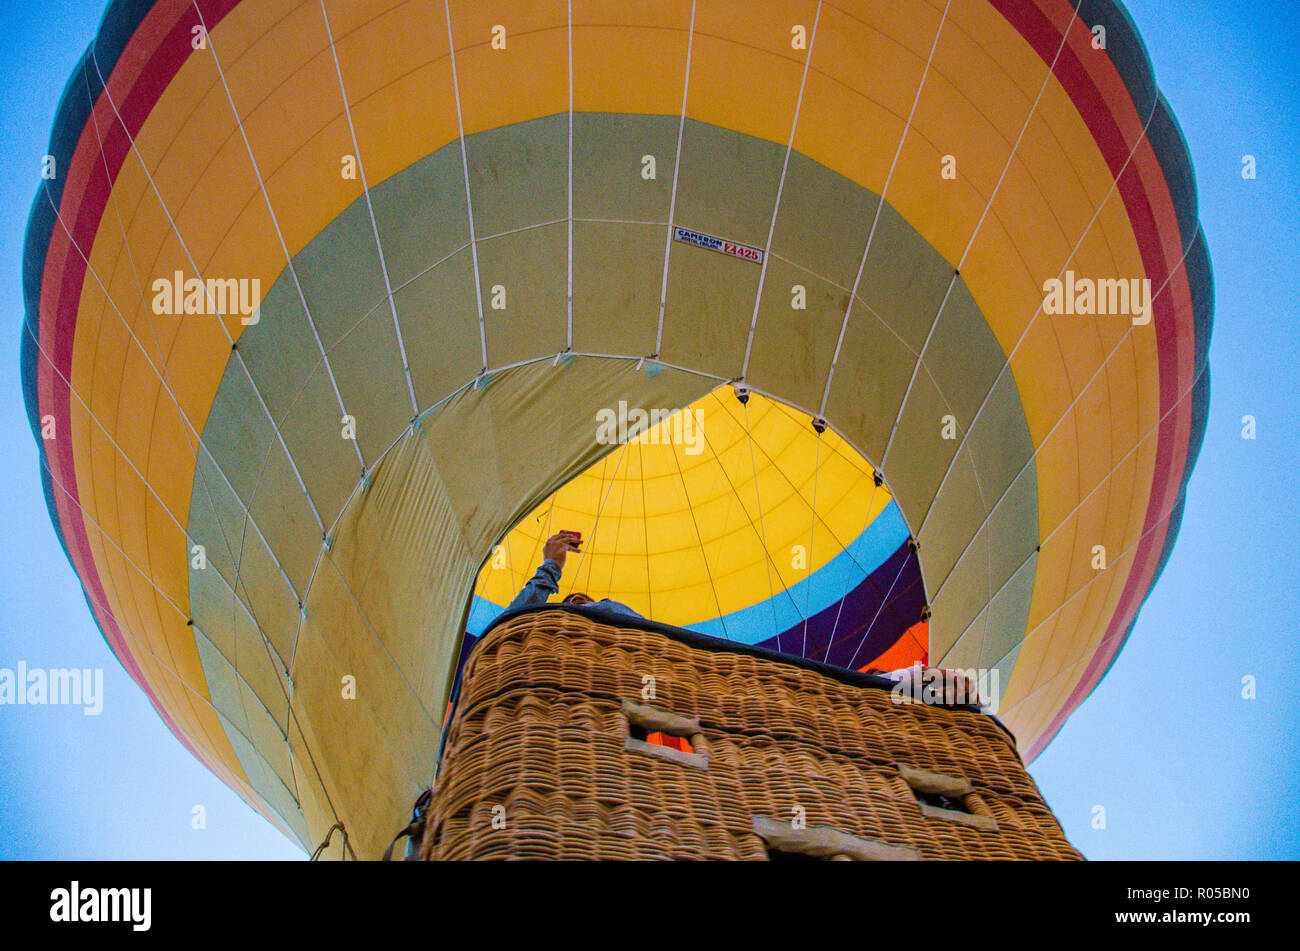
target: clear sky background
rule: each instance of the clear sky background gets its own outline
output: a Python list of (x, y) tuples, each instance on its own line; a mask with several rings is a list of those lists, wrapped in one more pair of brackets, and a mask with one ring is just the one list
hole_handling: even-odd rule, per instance
[[(1030, 769), (1073, 842), (1091, 859), (1300, 858), (1300, 693), (1293, 678), (1300, 669), (1299, 592), (1300, 349), (1296, 281), (1300, 268), (1300, 123), (1296, 123), (1300, 54), (1300, 6), (1292, 0), (1129, 0), (1127, 5), (1147, 45), (1158, 81), (1180, 122), (1193, 158), (1217, 291), (1209, 423), (1177, 546), (1126, 647), (1109, 674)], [(64, 82), (98, 25), (103, 5), (91, 0), (6, 0), (0, 9), (0, 389), (0, 667), (100, 667), (105, 678), (103, 714), (85, 717), (79, 707), (0, 707), (0, 858), (304, 858), (303, 854), (183, 749), (118, 663), (100, 636), (46, 513), (18, 378), (22, 239), (54, 113)], [(1240, 167), (1246, 153), (1258, 159), (1258, 179), (1243, 180)], [(1242, 439), (1242, 416), (1257, 417), (1258, 439)], [(1241, 698), (1245, 676), (1257, 679), (1257, 699)], [(194, 806), (206, 809), (206, 829), (190, 827)]]

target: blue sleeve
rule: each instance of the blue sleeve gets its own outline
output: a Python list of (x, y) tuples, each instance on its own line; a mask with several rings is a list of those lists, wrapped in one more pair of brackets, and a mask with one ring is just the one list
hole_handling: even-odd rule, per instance
[(644, 616), (640, 614), (630, 607), (624, 604), (608, 599), (603, 599), (600, 601), (594, 602), (589, 606), (598, 610), (602, 610), (610, 614), (619, 614), (628, 616), (639, 619), (645, 620)]
[(531, 605), (545, 603), (551, 595), (558, 593), (561, 570), (558, 564), (550, 558), (544, 560), (532, 577), (505, 609), (509, 611)]

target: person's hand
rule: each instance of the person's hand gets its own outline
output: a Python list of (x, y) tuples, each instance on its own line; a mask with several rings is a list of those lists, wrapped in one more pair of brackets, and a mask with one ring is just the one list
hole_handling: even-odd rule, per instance
[(965, 703), (983, 707), (987, 699), (979, 695), (977, 682), (962, 670), (918, 664), (890, 672), (887, 676), (901, 684), (903, 693), (915, 700), (945, 704)]
[(981, 707), (984, 703), (984, 699), (979, 695), (977, 681), (964, 671), (946, 668), (940, 668), (944, 675), (944, 692), (945, 702), (952, 703), (965, 703)]
[(555, 561), (562, 570), (568, 552), (580, 552), (581, 536), (578, 532), (563, 530), (548, 538), (543, 550), (544, 558)]

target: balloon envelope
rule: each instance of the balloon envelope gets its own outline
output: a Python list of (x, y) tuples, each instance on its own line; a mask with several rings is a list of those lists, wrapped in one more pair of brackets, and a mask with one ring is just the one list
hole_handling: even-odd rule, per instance
[[(1110, 0), (755, 2), (740, 17), (724, 0), (435, 2), (246, 0), (115, 0), (62, 98), (24, 247), (23, 383), (51, 516), (105, 638), (178, 738), (219, 777), (307, 850), (342, 820), (358, 854), (377, 855), (429, 779), (465, 627), (533, 568), (549, 502), (594, 541), (572, 582), (723, 636), (790, 640), (806, 620), (814, 650), (833, 651), (845, 629), (859, 642), (836, 663), (915, 658), (1001, 673), (1001, 714), (1032, 758), (1114, 661), (1171, 549), (1206, 419), (1212, 284), (1187, 151), (1127, 13)], [(707, 449), (696, 457), (599, 440), (599, 415), (619, 407), (706, 410)], [(509, 555), (506, 576), (479, 575), (499, 544)], [(739, 380), (755, 394), (746, 411), (728, 385)]]

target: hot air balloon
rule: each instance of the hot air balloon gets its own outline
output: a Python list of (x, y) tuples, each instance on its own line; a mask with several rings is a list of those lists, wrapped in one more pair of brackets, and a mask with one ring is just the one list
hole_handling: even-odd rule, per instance
[(23, 382), (50, 516), (107, 643), (186, 749), (308, 853), (342, 824), (325, 855), (375, 857), (432, 776), (456, 675), (472, 643), (537, 565), (542, 541), (560, 527), (584, 532), (563, 583), (682, 629), (853, 671), (928, 663), (998, 671), (1001, 717), (1032, 760), (1107, 672), (1170, 553), (1206, 421), (1213, 286), (1187, 150), (1131, 19), (1115, 0), (793, 0), (736, 6), (719, 0), (602, 3), (591, 0), (112, 0), (60, 103), (24, 246)]

